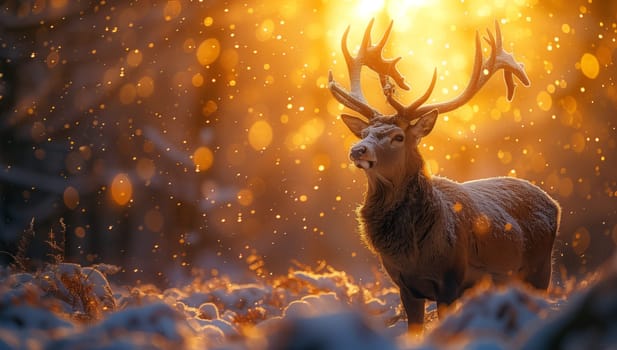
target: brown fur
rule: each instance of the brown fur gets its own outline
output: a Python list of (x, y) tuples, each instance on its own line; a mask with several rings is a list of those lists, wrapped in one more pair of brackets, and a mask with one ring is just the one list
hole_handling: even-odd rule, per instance
[[(424, 162), (417, 148), (418, 141), (432, 130), (438, 112), (432, 111), (421, 117), (416, 124), (410, 125), (396, 118), (378, 118), (368, 124), (354, 117), (346, 116), (344, 120), (350, 129), (363, 139), (351, 149), (351, 158), (360, 167), (364, 167), (368, 178), (368, 187), (364, 204), (358, 210), (361, 235), (370, 248), (378, 254), (387, 273), (400, 288), (401, 297), (411, 327), (424, 322), (424, 300), (434, 300), (440, 305), (450, 304), (468, 288), (487, 276), (497, 283), (503, 283), (512, 278), (520, 279), (539, 289), (546, 289), (550, 281), (553, 243), (559, 226), (560, 206), (541, 189), (525, 180), (502, 177), (459, 183), (440, 177), (428, 175), (424, 168)], [(397, 135), (405, 136), (401, 144)]]
[[(436, 300), (438, 304), (449, 304), (460, 296), (462, 292), (484, 277), (489, 275), (497, 284), (517, 277), (538, 288), (546, 289), (550, 281), (552, 250), (560, 219), (560, 207), (544, 191), (526, 181), (508, 178), (493, 178), (460, 184), (440, 177), (432, 177), (423, 171), (424, 162), (417, 148), (420, 139), (431, 132), (439, 113), (451, 111), (467, 103), (492, 75), (503, 69), (508, 101), (513, 100), (515, 76), (525, 87), (531, 84), (523, 66), (504, 50), (499, 22), (495, 20), (495, 32), (487, 31), (490, 57), (483, 58), (480, 35), (476, 33), (475, 57), (471, 78), (462, 92), (451, 100), (426, 105), (435, 86), (437, 74), (435, 69), (429, 89), (411, 104), (404, 105), (394, 97), (395, 88), (410, 89), (395, 66), (400, 58), (388, 59), (383, 56), (383, 50), (392, 27), (392, 21), (377, 44), (372, 44), (370, 36), (373, 20), (367, 25), (359, 50), (354, 58), (347, 48), (348, 27), (342, 38), (342, 50), (347, 65), (351, 86), (350, 93), (337, 83), (330, 71), (328, 87), (338, 102), (368, 118), (368, 123), (359, 118), (343, 114), (342, 118), (351, 131), (362, 140), (349, 151), (356, 166), (365, 170), (369, 183), (364, 205), (359, 210), (359, 219), (363, 238), (380, 257), (386, 271), (400, 288), (401, 297), (411, 326), (424, 323), (424, 299)], [(385, 116), (369, 105), (362, 92), (361, 75), (363, 65), (378, 73), (385, 99), (397, 112), (393, 115)]]

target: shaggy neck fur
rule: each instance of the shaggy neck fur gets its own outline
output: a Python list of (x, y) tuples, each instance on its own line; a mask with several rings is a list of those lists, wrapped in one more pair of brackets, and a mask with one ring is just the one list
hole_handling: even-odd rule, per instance
[(434, 191), (428, 174), (423, 171), (415, 171), (413, 176), (401, 179), (399, 184), (377, 176), (369, 176), (368, 187), (365, 203), (359, 210), (359, 219), (364, 241), (377, 253), (393, 257), (400, 257), (418, 254), (418, 248), (426, 239), (434, 225), (438, 220), (439, 212)]

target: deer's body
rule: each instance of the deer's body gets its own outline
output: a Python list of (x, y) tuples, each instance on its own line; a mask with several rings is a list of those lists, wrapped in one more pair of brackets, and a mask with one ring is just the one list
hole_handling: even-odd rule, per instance
[(441, 177), (431, 177), (421, 171), (408, 178), (395, 189), (390, 183), (369, 183), (365, 203), (359, 210), (361, 231), (366, 242), (379, 256), (386, 271), (401, 290), (401, 297), (411, 323), (422, 323), (424, 316), (424, 300), (429, 299), (445, 305), (452, 303), (465, 290), (487, 276), (499, 284), (513, 278), (518, 278), (528, 282), (536, 288), (547, 289), (551, 272), (552, 248), (559, 222), (559, 206), (542, 190), (526, 181), (512, 178), (493, 178), (468, 182), (460, 184)]
[[(508, 101), (513, 97), (516, 77), (525, 85), (529, 85), (529, 80), (522, 65), (504, 50), (499, 25), (495, 22), (495, 34), (487, 30), (487, 41), (491, 47), (491, 55), (485, 59), (482, 54), (480, 39), (476, 34), (476, 48), (472, 77), (463, 92), (452, 100), (433, 104), (426, 104), (435, 85), (436, 70), (428, 91), (407, 107), (394, 98), (395, 85), (405, 89), (410, 88), (395, 66), (399, 59), (385, 59), (382, 54), (392, 23), (378, 44), (372, 45), (370, 38), (372, 20), (367, 27), (357, 55), (352, 58), (346, 44), (349, 27), (343, 36), (342, 47), (351, 83), (350, 93), (336, 83), (330, 73), (329, 88), (336, 99), (347, 107), (363, 115), (368, 121), (343, 113), (342, 119), (349, 129), (361, 140), (350, 149), (350, 159), (367, 174), (368, 188), (364, 205), (359, 210), (359, 220), (364, 240), (379, 256), (386, 271), (398, 286), (411, 329), (424, 322), (424, 300), (435, 300), (439, 304), (450, 304), (466, 290), (484, 277), (490, 277), (495, 283), (502, 283), (512, 278), (520, 279), (539, 289), (546, 289), (550, 281), (553, 243), (557, 233), (560, 217), (560, 206), (538, 187), (524, 180), (503, 177), (459, 183), (427, 174), (418, 147), (420, 140), (432, 131), (439, 114), (453, 110), (468, 102), (495, 72), (503, 69)], [(362, 66), (367, 66), (378, 73), (386, 100), (397, 112), (391, 115), (384, 115), (369, 105), (362, 92), (360, 82)]]

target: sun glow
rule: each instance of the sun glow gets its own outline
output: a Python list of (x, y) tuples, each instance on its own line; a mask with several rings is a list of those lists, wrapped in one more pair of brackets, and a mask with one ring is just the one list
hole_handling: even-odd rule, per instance
[[(527, 31), (512, 31), (516, 24), (525, 20), (524, 12), (530, 1), (519, 1), (506, 3), (501, 0), (452, 2), (419, 0), (413, 1), (373, 1), (364, 0), (334, 5), (329, 11), (329, 43), (335, 59), (332, 67), (335, 79), (345, 84), (347, 80), (347, 69), (341, 53), (341, 36), (347, 26), (350, 27), (347, 44), (353, 56), (356, 53), (367, 25), (371, 19), (375, 19), (371, 34), (372, 43), (376, 43), (393, 20), (393, 28), (383, 52), (385, 58), (403, 57), (396, 66), (411, 87), (410, 91), (398, 89), (395, 93), (402, 102), (409, 103), (423, 93), (429, 84), (433, 68), (437, 69), (437, 83), (429, 102), (436, 102), (450, 99), (459, 94), (468, 82), (474, 60), (474, 35), (477, 30), (484, 36), (486, 27), (493, 30), (493, 19), (499, 20), (507, 51), (520, 51), (525, 42), (531, 38), (531, 33)], [(375, 73), (365, 69), (363, 75), (362, 84), (365, 95), (370, 104), (382, 111), (387, 112), (391, 110), (382, 97), (382, 92)], [(451, 137), (461, 138), (474, 131), (469, 128), (464, 108), (451, 113), (448, 117), (451, 127), (444, 131)], [(485, 58), (489, 55), (488, 45), (482, 41)], [(503, 84), (499, 75), (492, 79), (497, 84)], [(499, 110), (485, 112), (497, 115)], [(593, 65), (585, 63), (584, 69)], [(470, 129), (459, 133), (455, 130)], [(476, 105), (473, 112), (478, 112)]]
[(358, 2), (356, 6), (355, 11), (359, 16), (363, 17), (367, 16), (370, 17), (383, 10), (385, 5), (385, 0), (378, 1), (368, 0), (363, 0)]
[(381, 12), (384, 12), (393, 17), (401, 13), (406, 13), (411, 10), (430, 5), (434, 7), (438, 5), (438, 1), (417, 0), (407, 1), (398, 1), (394, 2), (385, 0), (376, 1), (368, 0), (360, 0), (355, 7), (355, 13), (361, 17), (372, 17), (377, 15)]

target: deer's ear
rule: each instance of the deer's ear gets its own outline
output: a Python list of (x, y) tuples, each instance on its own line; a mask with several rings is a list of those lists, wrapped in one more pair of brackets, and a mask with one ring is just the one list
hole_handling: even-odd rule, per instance
[(341, 117), (343, 121), (354, 135), (355, 135), (359, 138), (363, 138), (362, 137), (361, 135), (363, 130), (369, 126), (368, 123), (359, 118), (350, 115), (342, 114)]
[(437, 119), (439, 113), (437, 109), (434, 109), (421, 116), (415, 124), (411, 126), (411, 131), (419, 138), (423, 137), (429, 134), (433, 129)]

